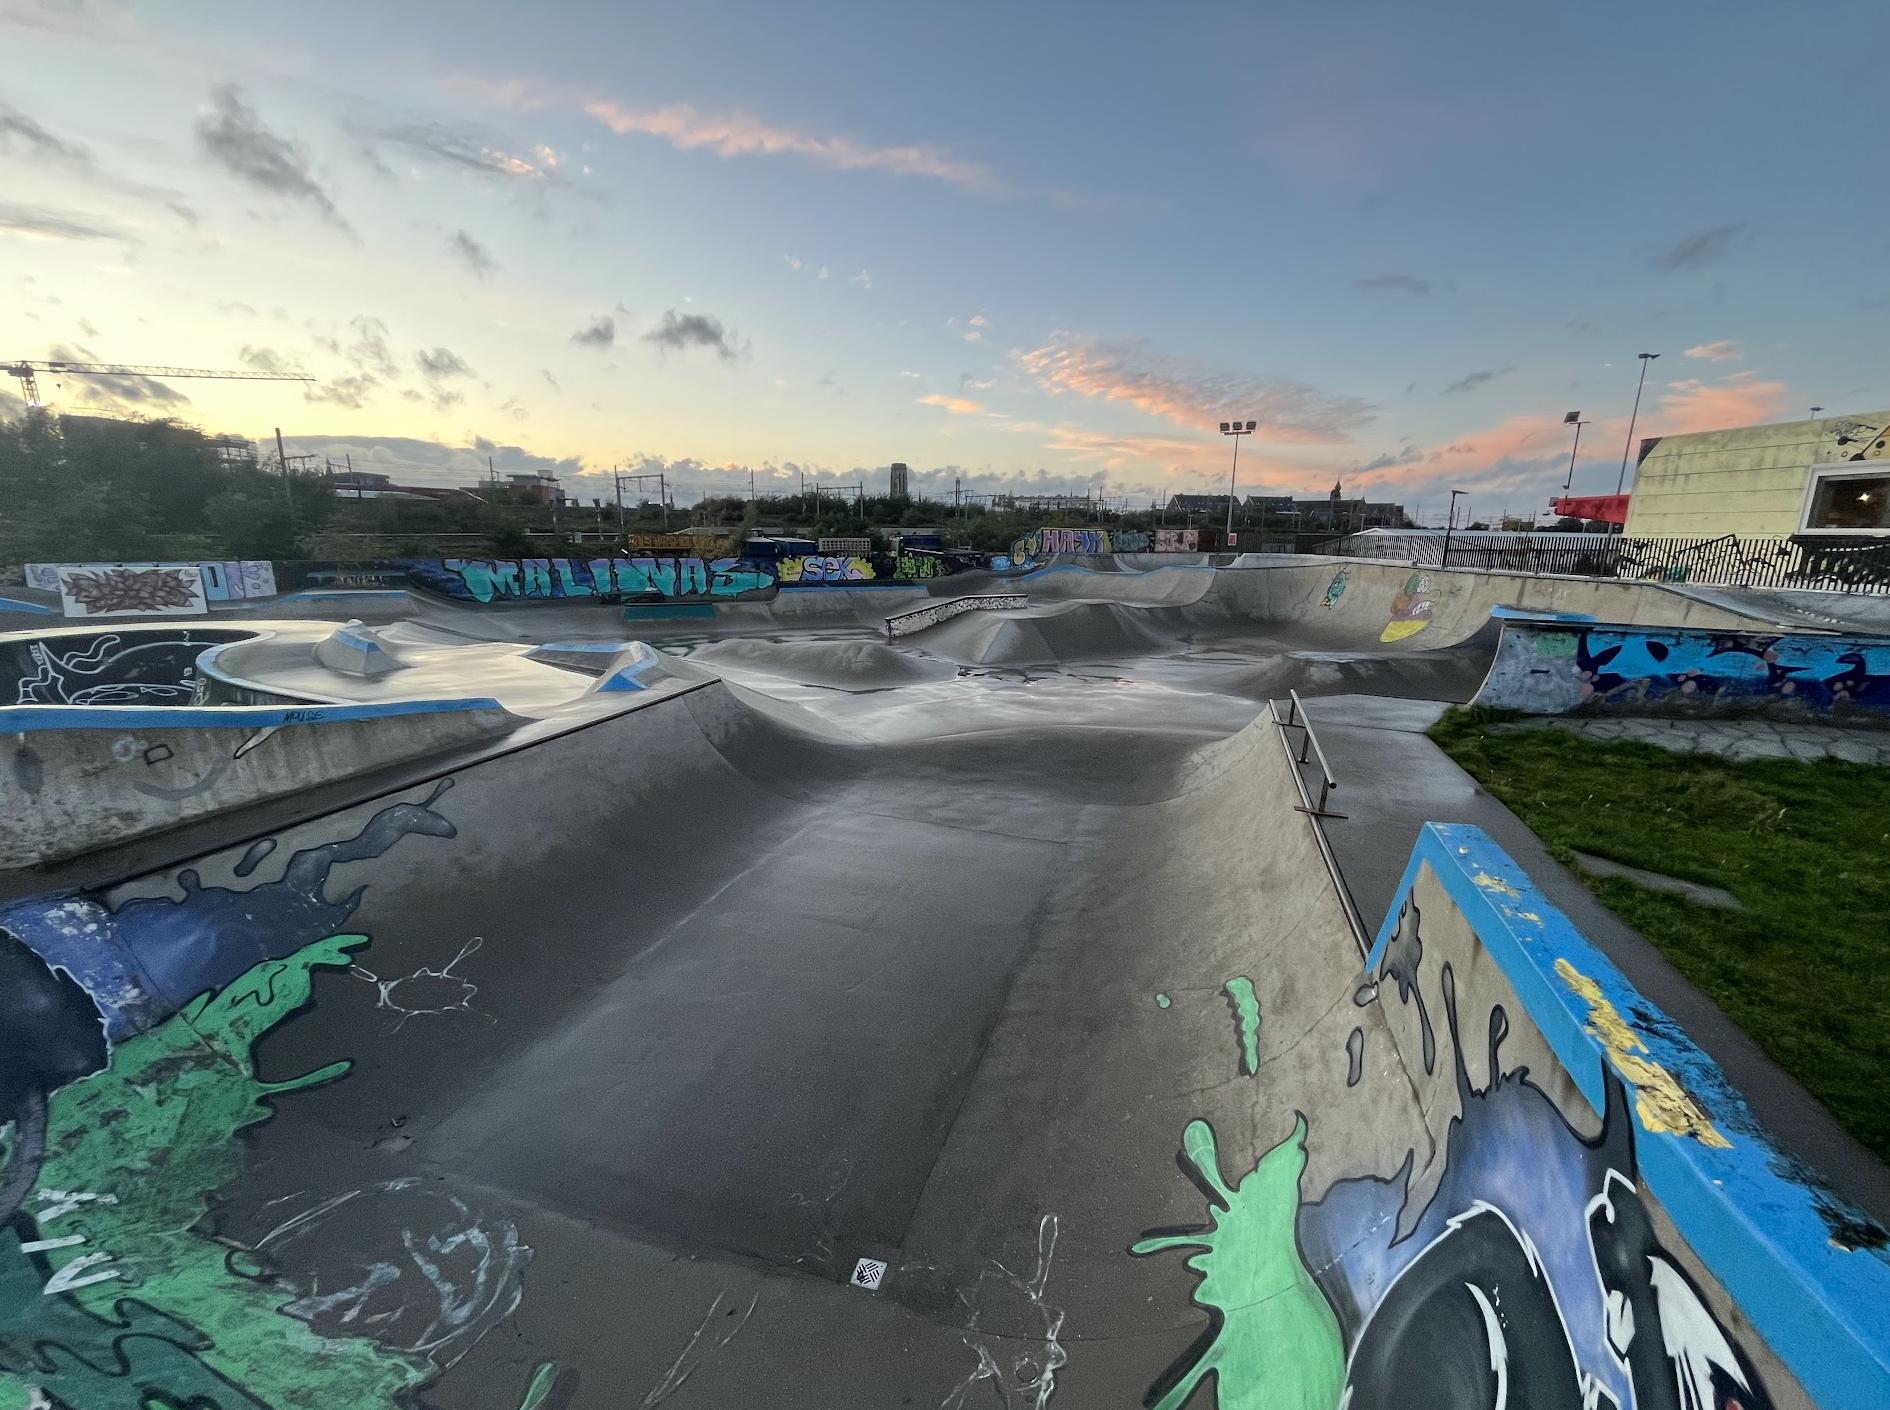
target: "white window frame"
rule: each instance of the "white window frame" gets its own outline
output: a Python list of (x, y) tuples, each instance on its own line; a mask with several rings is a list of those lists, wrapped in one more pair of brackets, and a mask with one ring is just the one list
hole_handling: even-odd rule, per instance
[[(1890, 537), (1890, 527), (1866, 529), (1854, 528), (1814, 528), (1809, 526), (1809, 516), (1821, 483), (1828, 480), (1869, 479), (1890, 479), (1890, 458), (1869, 462), (1836, 462), (1859, 467), (1843, 469), (1821, 469), (1817, 464), (1810, 467), (1799, 519), (1798, 533), (1802, 535), (1843, 537), (1874, 536)], [(1861, 468), (1866, 463), (1870, 468)]]

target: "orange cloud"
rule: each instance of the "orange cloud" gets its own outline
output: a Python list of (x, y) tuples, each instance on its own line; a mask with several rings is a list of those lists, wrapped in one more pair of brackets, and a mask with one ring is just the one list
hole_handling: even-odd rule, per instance
[(1786, 408), (1789, 389), (1784, 382), (1759, 380), (1757, 374), (1745, 371), (1713, 384), (1699, 379), (1680, 379), (1663, 387), (1657, 408), (1650, 414), (1644, 410), (1637, 435), (1673, 435), (1746, 426), (1774, 419)]
[(746, 113), (705, 114), (686, 104), (639, 110), (598, 99), (583, 105), (584, 111), (619, 135), (641, 134), (656, 137), (681, 150), (707, 150), (723, 158), (792, 155), (839, 170), (869, 170), (942, 181), (969, 190), (993, 192), (1004, 188), (991, 169), (921, 144), (876, 146), (845, 135), (822, 135), (771, 125)]
[(917, 399), (918, 404), (940, 408), (952, 415), (969, 415), (983, 413), (985, 409), (983, 405), (975, 401), (939, 393), (931, 393)]
[(1329, 393), (1295, 382), (1205, 371), (1160, 354), (1139, 343), (1110, 343), (1059, 332), (1046, 345), (1016, 354), (1019, 367), (1051, 395), (1071, 394), (1106, 402), (1122, 402), (1187, 428), (1208, 431), (1235, 414), (1258, 420), (1261, 439), (1312, 444), (1334, 444), (1348, 439), (1347, 431), (1369, 420), (1375, 408), (1362, 399)]

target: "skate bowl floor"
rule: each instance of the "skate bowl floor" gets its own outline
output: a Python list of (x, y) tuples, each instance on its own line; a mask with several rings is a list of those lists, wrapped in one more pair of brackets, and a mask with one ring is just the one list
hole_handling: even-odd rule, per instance
[[(1209, 670), (1268, 670), (1263, 654), (1181, 644), (1206, 664), (972, 665), (830, 629), (671, 643), (667, 691), (457, 762), (380, 775), (306, 813), (187, 824), (136, 851), (95, 853), (85, 876), (0, 901), (0, 1100), (13, 1124), (0, 1174), (0, 1406), (545, 1407), (1127, 1406), (1830, 1405), (1885, 1404), (1884, 1234), (1773, 1149), (1724, 1080), (1473, 828), (1426, 832), (1390, 915), (1356, 935), (1303, 812), (1282, 732), (1246, 693), (1207, 684)], [(1233, 615), (1214, 595), (1132, 609)], [(1052, 596), (1039, 620), (1052, 633), (1086, 603)]]

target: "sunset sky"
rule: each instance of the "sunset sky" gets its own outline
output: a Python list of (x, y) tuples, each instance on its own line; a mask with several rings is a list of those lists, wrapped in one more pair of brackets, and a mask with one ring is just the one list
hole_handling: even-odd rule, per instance
[(61, 409), (107, 405), (290, 442), (417, 482), (465, 482), (485, 461), (577, 477), (619, 466), (670, 469), (685, 501), (708, 486), (884, 480), (897, 458), (928, 491), (1095, 487), (1137, 498), (1225, 487), (1228, 455), (1214, 423), (1237, 414), (1261, 423), (1241, 455), (1241, 490), (1322, 493), (1333, 483), (1440, 512), (1448, 488), (1469, 489), (1478, 514), (1539, 511), (1567, 469), (1566, 410), (1589, 416), (1576, 489), (1613, 490), (1641, 351), (1658, 351), (1639, 428), (1647, 435), (1884, 407), (1890, 232), (1881, 160), (1890, 94), (1857, 63), (1890, 42), (1890, 6), (1752, 3), (1096, 5), (537, 4), (128, 5), (0, 2), (0, 356), (308, 370), (319, 382), (45, 383)]

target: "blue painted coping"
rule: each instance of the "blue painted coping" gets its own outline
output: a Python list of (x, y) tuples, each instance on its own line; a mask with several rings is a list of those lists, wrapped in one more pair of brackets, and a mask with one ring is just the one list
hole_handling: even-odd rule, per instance
[(782, 592), (816, 591), (839, 589), (859, 589), (874, 590), (895, 588), (909, 590), (940, 579), (890, 580), (860, 580), (781, 582), (778, 587)]
[(552, 642), (539, 644), (526, 654), (533, 657), (542, 652), (587, 653), (617, 653), (630, 648), (636, 643), (630, 641), (616, 642), (590, 642)]
[(710, 603), (690, 604), (669, 604), (630, 605), (623, 608), (622, 617), (624, 621), (691, 619), (714, 619), (717, 614), (717, 605)]
[(504, 709), (495, 698), (469, 698), (296, 706), (75, 706), (48, 704), (0, 707), (0, 734), (66, 729), (145, 729), (206, 728), (254, 729), (272, 726), (317, 723), (334, 723), (377, 718)]
[[(1816, 1202), (1837, 1203), (1836, 1197), (1785, 1176), (1795, 1164), (1760, 1134), (1748, 1107), (1713, 1060), (1688, 1040), (1548, 899), (1514, 860), (1475, 825), (1429, 823), (1424, 827), (1367, 962), (1375, 974), (1421, 864), (1428, 862), (1489, 953), (1501, 966), (1539, 1030), (1597, 1114), (1603, 1109), (1605, 1048), (1587, 1032), (1588, 1007), (1553, 970), (1559, 958), (1596, 983), (1646, 1047), (1646, 1057), (1671, 1073), (1733, 1144), (1729, 1149), (1708, 1147), (1687, 1135), (1635, 1131), (1642, 1180), (1671, 1217), (1682, 1235), (1772, 1348), (1823, 1410), (1881, 1410), (1890, 1403), (1890, 1264), (1883, 1253), (1837, 1247)], [(1636, 1010), (1653, 1016), (1653, 1026), (1635, 1020)]]
[(46, 615), (58, 615), (58, 610), (46, 604), (0, 596), (0, 610), (17, 611)]
[(1578, 612), (1557, 612), (1528, 610), (1500, 605), (1491, 608), (1491, 616), (1500, 619), (1523, 621), (1581, 623), (1598, 623), (1599, 619), (1594, 614)]

